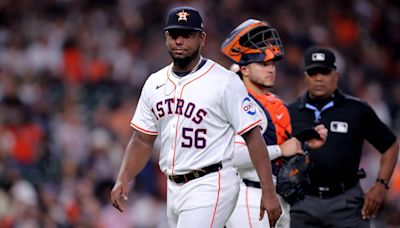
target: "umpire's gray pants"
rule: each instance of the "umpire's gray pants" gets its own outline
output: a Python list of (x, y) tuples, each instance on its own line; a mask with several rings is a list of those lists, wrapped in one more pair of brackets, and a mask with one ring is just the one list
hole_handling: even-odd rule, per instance
[(309, 228), (316, 227), (347, 227), (370, 228), (370, 220), (363, 220), (362, 218), (361, 211), (364, 200), (364, 194), (358, 182), (358, 184), (354, 187), (349, 189), (342, 194), (331, 198), (324, 199), (314, 196), (306, 195), (305, 199), (292, 205), (290, 213), (291, 219), (291, 227), (296, 228), (305, 227)]

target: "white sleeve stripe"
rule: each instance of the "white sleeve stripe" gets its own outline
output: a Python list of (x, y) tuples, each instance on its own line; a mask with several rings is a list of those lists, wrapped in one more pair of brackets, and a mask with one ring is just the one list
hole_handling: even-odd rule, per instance
[(131, 122), (130, 126), (139, 131), (146, 134), (151, 135), (158, 135), (158, 132), (150, 131), (142, 128), (132, 123)]
[(242, 130), (236, 133), (239, 135), (241, 135), (246, 132), (258, 125), (261, 121), (261, 119), (259, 119), (259, 120), (252, 124)]

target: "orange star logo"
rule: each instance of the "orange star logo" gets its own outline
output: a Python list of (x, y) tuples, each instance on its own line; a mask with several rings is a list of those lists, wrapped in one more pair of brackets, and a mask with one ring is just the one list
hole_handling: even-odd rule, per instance
[(178, 21), (185, 20), (183, 21), (187, 21), (187, 18), (190, 14), (186, 12), (183, 10), (182, 11), (177, 13), (176, 15), (178, 16)]

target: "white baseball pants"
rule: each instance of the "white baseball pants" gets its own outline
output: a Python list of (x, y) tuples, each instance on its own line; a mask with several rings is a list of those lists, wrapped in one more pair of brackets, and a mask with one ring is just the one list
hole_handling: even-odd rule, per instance
[(239, 191), (239, 178), (236, 170), (229, 164), (223, 163), (223, 168), (217, 172), (210, 173), (202, 177), (192, 180), (182, 185), (179, 185), (169, 180), (168, 179), (167, 210), (168, 220), (170, 228), (203, 228), (207, 227), (214, 228), (223, 228), (231, 214), (237, 202)]
[[(240, 191), (238, 201), (236, 206), (233, 212), (226, 225), (227, 228), (261, 228), (270, 227), (267, 213), (265, 213), (263, 220), (259, 221), (260, 207), (261, 194), (261, 189), (253, 187), (247, 187), (242, 181), (240, 184)], [(282, 209), (282, 213), (279, 219), (275, 225), (275, 227), (286, 228), (290, 228), (290, 205), (286, 202), (277, 194)]]

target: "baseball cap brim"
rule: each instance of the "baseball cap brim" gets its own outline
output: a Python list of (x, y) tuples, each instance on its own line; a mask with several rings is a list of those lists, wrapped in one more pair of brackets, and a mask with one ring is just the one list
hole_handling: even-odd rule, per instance
[(190, 30), (199, 31), (203, 31), (202, 29), (194, 27), (189, 27), (182, 25), (170, 25), (172, 26), (168, 26), (164, 28), (164, 31), (175, 29)]
[(322, 64), (315, 63), (313, 64), (312, 64), (306, 67), (305, 70), (308, 70), (316, 68), (322, 68), (334, 70), (337, 68), (332, 67)]

